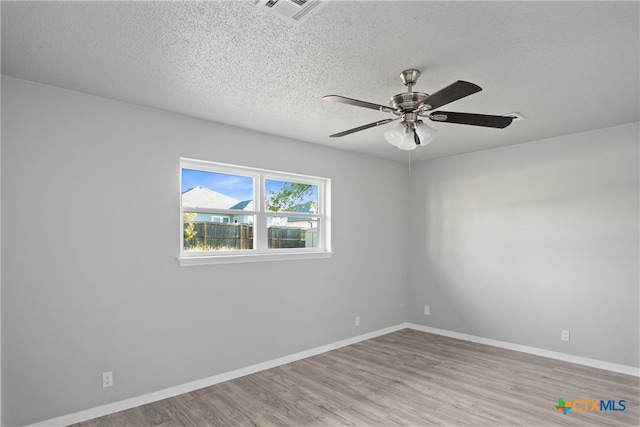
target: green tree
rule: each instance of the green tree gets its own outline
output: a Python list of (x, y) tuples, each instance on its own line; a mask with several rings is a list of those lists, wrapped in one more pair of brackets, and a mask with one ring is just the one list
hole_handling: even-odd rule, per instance
[(283, 211), (294, 211), (295, 207), (303, 202), (305, 198), (313, 193), (313, 186), (310, 184), (306, 184), (286, 182), (278, 192), (271, 191), (267, 200), (266, 201), (266, 206), (267, 210), (276, 212)]
[(195, 229), (195, 225), (192, 221), (194, 220), (197, 215), (195, 212), (184, 212), (183, 221), (184, 219), (184, 240), (186, 241), (191, 239), (197, 235), (197, 231)]

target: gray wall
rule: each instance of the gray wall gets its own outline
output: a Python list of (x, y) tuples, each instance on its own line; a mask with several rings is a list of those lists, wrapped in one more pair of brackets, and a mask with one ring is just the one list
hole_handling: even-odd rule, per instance
[[(193, 381), (406, 322), (407, 227), (405, 221), (388, 221), (388, 209), (380, 209), (381, 196), (404, 219), (407, 214), (407, 166), (400, 164), (49, 87), (2, 76), (2, 351), (3, 425), (17, 425), (40, 421)], [(190, 267), (179, 267), (179, 160), (182, 156), (332, 178), (333, 259)], [(101, 389), (101, 372), (114, 371), (115, 387)], [(361, 327), (354, 327), (354, 316), (361, 316)]]
[[(413, 323), (635, 367), (639, 367), (639, 184), (639, 131), (637, 123), (422, 163), (412, 169), (409, 198), (410, 252), (408, 320)], [(560, 329), (571, 330), (571, 342), (560, 342)], [(423, 305), (431, 306), (430, 317), (423, 314)]]
[[(405, 322), (414, 323), (636, 367), (639, 359), (638, 123), (413, 165), (410, 178), (404, 165), (26, 82), (2, 76), (2, 371), (3, 425), (26, 424), (153, 392)], [(330, 177), (333, 185), (333, 259), (179, 268), (176, 259), (179, 242), (179, 156)], [(408, 221), (388, 221), (389, 209), (379, 209), (381, 198)], [(102, 390), (100, 373), (113, 370), (116, 386)], [(560, 329), (571, 329), (572, 339), (568, 344), (559, 340)], [(430, 317), (422, 315), (424, 304), (431, 307)], [(355, 315), (361, 316), (362, 326), (353, 327)], [(96, 219), (102, 225), (97, 231), (89, 219)]]

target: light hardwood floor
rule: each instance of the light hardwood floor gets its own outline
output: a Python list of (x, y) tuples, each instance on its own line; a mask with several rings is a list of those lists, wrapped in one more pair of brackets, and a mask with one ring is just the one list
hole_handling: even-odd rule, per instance
[[(182, 395), (81, 423), (77, 427), (122, 426), (335, 426), (347, 425), (368, 426), (524, 426), (607, 426), (640, 425), (640, 378), (412, 330), (405, 329), (390, 334)], [(570, 411), (566, 415), (554, 408), (561, 396), (566, 402), (579, 399), (616, 401), (625, 400), (626, 411)]]

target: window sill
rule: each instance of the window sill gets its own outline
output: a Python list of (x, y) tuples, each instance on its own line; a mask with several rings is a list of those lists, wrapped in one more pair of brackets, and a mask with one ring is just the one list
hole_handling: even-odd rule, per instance
[(226, 255), (214, 255), (192, 256), (178, 257), (179, 266), (192, 266), (239, 263), (278, 261), (313, 259), (323, 259), (332, 257), (333, 252), (284, 252), (277, 251), (266, 253), (249, 253)]

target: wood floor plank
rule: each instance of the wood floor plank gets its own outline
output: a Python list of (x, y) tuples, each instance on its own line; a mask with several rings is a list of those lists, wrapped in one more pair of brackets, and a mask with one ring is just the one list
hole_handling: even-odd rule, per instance
[[(640, 378), (408, 329), (399, 331), (275, 368), (75, 425), (75, 427), (130, 426), (140, 427), (213, 426), (432, 426), (638, 426), (640, 418)], [(626, 411), (571, 411), (566, 415), (554, 408), (560, 396), (568, 401), (583, 399), (626, 401)]]

